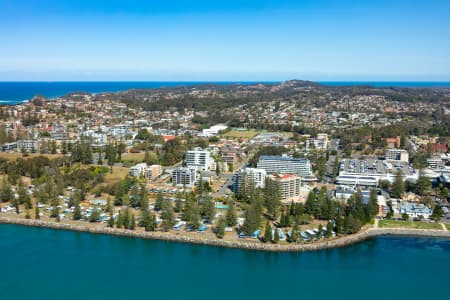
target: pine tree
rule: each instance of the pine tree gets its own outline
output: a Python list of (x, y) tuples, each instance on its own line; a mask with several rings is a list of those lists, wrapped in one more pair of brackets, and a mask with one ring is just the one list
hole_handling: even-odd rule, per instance
[(116, 222), (116, 227), (118, 228), (122, 228), (123, 226), (123, 214), (121, 210), (119, 210), (119, 211)]
[(19, 201), (17, 198), (13, 198), (12, 203), (12, 204), (15, 208), (16, 214), (20, 214), (20, 210)]
[(123, 226), (125, 229), (129, 229), (130, 221), (130, 213), (128, 208), (124, 210), (123, 218), (122, 222)]
[(161, 225), (163, 229), (163, 230), (167, 231), (171, 229), (175, 224), (176, 223), (175, 218), (174, 212), (173, 210), (172, 203), (166, 200), (165, 200), (161, 208), (161, 217), (163, 221), (162, 221)]
[(59, 217), (59, 207), (56, 205), (54, 205), (50, 216), (51, 218), (55, 218)]
[(373, 218), (378, 214), (378, 208), (377, 193), (375, 189), (371, 189), (370, 191), (369, 200), (367, 205), (368, 217), (369, 217), (367, 221), (371, 221), (369, 220)]
[(24, 204), (26, 209), (31, 209), (32, 207), (31, 199), (27, 191), (23, 185), (22, 181), (20, 181), (19, 184), (17, 193), (18, 195), (18, 200), (20, 204)]
[(107, 199), (106, 209), (105, 207), (105, 212), (110, 213), (110, 215), (113, 211), (112, 206), (111, 199), (109, 196)]
[(316, 208), (315, 210), (316, 204), (316, 193), (317, 189), (315, 188), (311, 191), (310, 191), (307, 197), (304, 207), (306, 213), (311, 214), (315, 216), (316, 214)]
[(401, 199), (402, 198), (405, 191), (405, 188), (403, 179), (403, 175), (401, 170), (397, 170), (399, 171), (395, 174), (395, 177), (392, 189), (392, 197)]
[(136, 224), (134, 214), (131, 214), (130, 222), (129, 227), (129, 229), (134, 230), (136, 226)]
[(164, 198), (163, 194), (160, 191), (157, 195), (155, 202), (154, 209), (157, 211), (161, 210), (165, 199)]
[(281, 213), (280, 222), (280, 227), (286, 227), (285, 220), (285, 218), (284, 209)]
[(333, 227), (333, 223), (331, 221), (327, 223), (326, 230), (326, 237), (328, 238), (332, 236)]
[(280, 238), (278, 228), (275, 227), (274, 230), (274, 237), (273, 241), (274, 243), (278, 243), (280, 240)]
[(227, 226), (232, 227), (236, 225), (237, 223), (237, 215), (235, 209), (234, 203), (232, 202), (231, 202), (226, 213), (225, 217), (227, 225)]
[(144, 225), (145, 231), (155, 231), (157, 227), (156, 218), (154, 214), (152, 213), (148, 213), (144, 218)]
[(319, 233), (319, 237), (322, 237), (323, 232), (323, 228), (322, 224), (319, 224), (318, 229)]
[(296, 242), (298, 241), (299, 237), (299, 232), (298, 234), (299, 229), (297, 223), (295, 223), (294, 226), (291, 231), (290, 241), (295, 243)]
[(201, 218), (200, 213), (197, 207), (198, 206), (195, 206), (190, 217), (190, 220), (186, 223), (193, 229), (198, 229), (201, 225)]
[(209, 223), (212, 223), (213, 219), (215, 215), (215, 204), (213, 200), (212, 199), (208, 199), (210, 200), (205, 201), (202, 207), (202, 215), (207, 218)]
[(181, 212), (183, 209), (183, 203), (181, 197), (177, 196), (176, 201), (175, 199), (175, 204), (174, 211), (177, 213)]
[(264, 242), (267, 242), (271, 240), (272, 238), (272, 228), (268, 220), (266, 223), (264, 237)]
[(110, 217), (108, 221), (108, 227), (109, 227), (113, 228), (115, 223), (114, 218), (112, 213), (111, 212)]
[(216, 227), (215, 228), (215, 232), (217, 237), (220, 238), (220, 239), (224, 237), (225, 233), (226, 222), (225, 221), (222, 217), (217, 223)]
[(11, 187), (11, 185), (6, 181), (6, 177), (5, 176), (2, 184), (0, 188), (0, 198), (1, 202), (5, 202), (10, 201), (13, 197), (13, 193)]
[(35, 219), (40, 219), (40, 214), (38, 205), (36, 203), (35, 208)]
[(81, 207), (79, 203), (76, 203), (73, 214), (72, 218), (74, 219), (72, 220), (80, 220), (82, 216), (81, 213)]
[(284, 219), (285, 219), (284, 222), (284, 227), (290, 227), (291, 223), (290, 221), (290, 217), (289, 214), (285, 214)]
[(244, 231), (248, 234), (251, 234), (259, 228), (261, 219), (261, 212), (262, 214), (261, 206), (259, 202), (254, 200), (248, 207), (245, 212), (245, 220), (243, 226)]

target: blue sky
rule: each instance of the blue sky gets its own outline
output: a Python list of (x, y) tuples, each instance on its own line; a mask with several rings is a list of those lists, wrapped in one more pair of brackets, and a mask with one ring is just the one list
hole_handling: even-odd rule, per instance
[(49, 0), (0, 0), (0, 80), (42, 80), (46, 81), (67, 80), (209, 80), (222, 81), (306, 79), (310, 80), (397, 81), (450, 81), (450, 1), (427, 0), (370, 0), (299, 0), (295, 1), (237, 0), (186, 1), (166, 0), (157, 1), (111, 0), (79, 1)]

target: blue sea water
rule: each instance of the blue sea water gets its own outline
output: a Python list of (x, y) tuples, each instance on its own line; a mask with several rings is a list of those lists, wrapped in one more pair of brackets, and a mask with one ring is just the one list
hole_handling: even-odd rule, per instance
[[(137, 88), (155, 88), (166, 87), (183, 86), (207, 83), (223, 84), (238, 83), (236, 82), (126, 82), (106, 82), (92, 81), (90, 82), (0, 82), (0, 104), (13, 104), (28, 100), (38, 94), (42, 95), (48, 98), (53, 98), (64, 95), (70, 92), (89, 92), (93, 93), (106, 92), (114, 92)], [(360, 85), (384, 86), (405, 87), (438, 87), (445, 86), (450, 87), (450, 82), (329, 82), (320, 82), (320, 83), (333, 86)], [(256, 83), (254, 82), (239, 82), (242, 83)]]
[(448, 295), (448, 283), (450, 279), (450, 240), (406, 237), (389, 237), (378, 238), (347, 247), (317, 252), (299, 253), (268, 253), (158, 241), (109, 236), (2, 224), (0, 228), (0, 299), (28, 300), (33, 299), (186, 299), (228, 299), (314, 299), (318, 300), (343, 299), (369, 300), (374, 299), (446, 299)]

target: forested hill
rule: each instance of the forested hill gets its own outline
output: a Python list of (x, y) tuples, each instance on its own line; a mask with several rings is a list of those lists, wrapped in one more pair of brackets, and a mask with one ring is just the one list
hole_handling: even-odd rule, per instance
[(273, 101), (310, 102), (319, 107), (326, 105), (330, 101), (339, 100), (345, 97), (350, 97), (374, 95), (384, 96), (393, 101), (406, 102), (448, 102), (450, 98), (450, 88), (425, 88), (383, 87), (357, 86), (330, 86), (308, 81), (292, 80), (280, 83), (238, 84), (206, 84), (190, 86), (168, 87), (153, 89), (135, 89), (121, 92), (97, 94), (96, 98), (100, 99), (105, 98), (117, 100), (137, 108), (154, 111), (160, 111), (172, 109), (181, 110), (187, 109), (208, 110), (212, 108), (221, 109), (232, 108), (239, 105)]

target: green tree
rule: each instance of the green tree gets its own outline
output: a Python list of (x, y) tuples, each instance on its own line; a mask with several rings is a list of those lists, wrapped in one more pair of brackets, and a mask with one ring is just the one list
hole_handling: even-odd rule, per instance
[(73, 217), (72, 215), (73, 220), (80, 220), (82, 216), (81, 211), (81, 207), (79, 203), (76, 203), (75, 207), (74, 208)]
[(274, 237), (273, 241), (274, 243), (278, 243), (280, 240), (279, 232), (278, 228), (274, 228)]
[(433, 210), (433, 212), (431, 216), (431, 218), (437, 222), (439, 222), (441, 219), (444, 213), (442, 207), (440, 206), (436, 206)]
[(123, 218), (123, 214), (121, 210), (119, 210), (116, 222), (116, 227), (118, 228), (122, 228), (124, 223)]
[(157, 211), (161, 210), (164, 202), (165, 200), (165, 199), (162, 193), (160, 192), (158, 192), (155, 202), (154, 209)]
[(332, 236), (333, 228), (333, 224), (331, 221), (327, 223), (326, 230), (326, 237), (328, 238)]
[(97, 222), (100, 217), (100, 213), (97, 209), (93, 209), (89, 218), (89, 222)]
[(129, 224), (129, 229), (134, 230), (136, 227), (136, 223), (134, 214), (131, 214), (131, 216)]
[(11, 185), (5, 180), (3, 180), (3, 182), (0, 188), (0, 198), (2, 202), (7, 202), (13, 199), (13, 193), (11, 187)]
[(58, 205), (54, 205), (52, 209), (50, 217), (52, 218), (56, 218), (59, 217), (59, 209)]
[(299, 229), (297, 223), (295, 223), (294, 226), (291, 231), (290, 237), (290, 241), (296, 243), (299, 239), (299, 231), (298, 233)]
[(114, 216), (113, 216), (112, 212), (110, 212), (110, 216), (108, 222), (108, 227), (113, 228), (115, 224)]
[(245, 212), (245, 220), (243, 226), (244, 233), (251, 234), (257, 230), (260, 226), (262, 209), (260, 204), (259, 201), (253, 201), (248, 207)]
[(405, 189), (403, 177), (403, 174), (401, 170), (398, 170), (396, 174), (395, 173), (395, 177), (392, 189), (392, 194), (393, 198), (397, 198), (400, 199), (402, 198), (404, 193), (405, 193)]
[(26, 210), (27, 209), (31, 209), (32, 207), (31, 199), (29, 195), (22, 182), (20, 180), (17, 192), (18, 196), (18, 199), (19, 203), (25, 205)]
[(277, 183), (269, 178), (267, 178), (265, 183), (265, 187), (263, 190), (263, 194), (264, 204), (267, 209), (268, 214), (269, 214), (274, 218), (275, 218), (281, 205), (280, 197), (279, 192), (277, 185)]
[(415, 185), (415, 192), (419, 195), (423, 196), (426, 195), (429, 190), (431, 190), (432, 184), (430, 180), (425, 176), (423, 176), (421, 175), (417, 181), (417, 182)]
[(20, 214), (20, 209), (19, 202), (17, 198), (13, 197), (12, 201), (11, 199), (11, 203), (15, 208), (16, 214)]
[(35, 205), (35, 219), (40, 219), (40, 213), (38, 205)]
[(369, 218), (369, 220), (376, 216), (378, 213), (378, 208), (377, 193), (375, 189), (371, 189), (370, 191), (369, 200), (367, 205), (367, 209)]
[(231, 202), (225, 216), (227, 226), (232, 227), (236, 225), (237, 223), (237, 216), (234, 204), (235, 203)]
[(145, 231), (155, 231), (157, 227), (157, 225), (156, 218), (154, 214), (149, 212), (148, 214), (143, 217), (143, 226), (145, 229)]
[(181, 197), (179, 196), (178, 195), (175, 201), (175, 205), (174, 210), (176, 213), (180, 213), (183, 209), (183, 202)]
[(264, 242), (267, 242), (271, 240), (272, 238), (272, 228), (268, 220), (266, 223), (264, 235)]
[(162, 205), (161, 210), (161, 217), (162, 221), (161, 226), (164, 231), (167, 231), (171, 229), (175, 224), (176, 223), (172, 203), (167, 200), (165, 200)]
[(215, 215), (215, 204), (213, 200), (211, 199), (209, 199), (205, 201), (202, 207), (202, 215), (207, 218), (209, 223), (212, 223), (213, 220)]
[(226, 221), (222, 218), (220, 218), (217, 223), (215, 227), (215, 232), (217, 237), (220, 238), (220, 239), (224, 237), (225, 233)]

